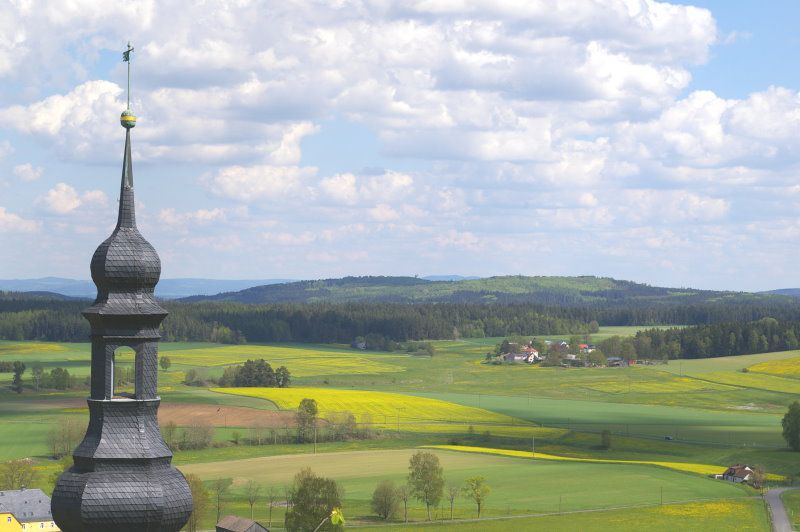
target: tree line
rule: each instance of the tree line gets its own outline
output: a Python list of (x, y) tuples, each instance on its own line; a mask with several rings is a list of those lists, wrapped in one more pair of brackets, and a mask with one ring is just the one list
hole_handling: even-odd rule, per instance
[(640, 331), (632, 338), (611, 337), (598, 345), (607, 356), (615, 355), (630, 358), (650, 359), (703, 358), (740, 355), (789, 350), (800, 348), (800, 321), (783, 321), (768, 317), (749, 322), (729, 322), (681, 328), (651, 329)]
[[(523, 303), (497, 304), (294, 303), (255, 305), (229, 302), (184, 303), (171, 301), (162, 303), (170, 313), (162, 325), (161, 333), (164, 341), (196, 341), (226, 343), (265, 342), (349, 343), (362, 336), (374, 345), (464, 337), (496, 337), (571, 334), (592, 334), (599, 326), (628, 325), (642, 326), (679, 324), (711, 327), (715, 345), (730, 342), (730, 332), (734, 333), (735, 352), (743, 352), (742, 344), (755, 353), (758, 345), (750, 346), (750, 340), (743, 331), (734, 330), (733, 324), (746, 324), (770, 317), (781, 323), (800, 322), (800, 302), (786, 298), (766, 299), (760, 298), (750, 302), (679, 305), (633, 301), (627, 306), (583, 304), (572, 306), (549, 306)], [(0, 293), (0, 340), (87, 341), (90, 327), (80, 313), (88, 305), (87, 301), (45, 299), (18, 294)], [(790, 344), (790, 339), (776, 342), (771, 335), (765, 335), (768, 345)], [(727, 328), (728, 338), (717, 342), (716, 335)], [(698, 352), (690, 343), (687, 336), (687, 352)], [(660, 342), (654, 335), (653, 344)]]

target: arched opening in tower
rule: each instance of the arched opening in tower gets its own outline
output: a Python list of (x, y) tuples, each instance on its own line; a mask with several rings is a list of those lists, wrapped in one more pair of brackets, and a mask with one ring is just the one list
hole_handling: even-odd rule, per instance
[(111, 369), (113, 386), (112, 393), (112, 399), (131, 399), (135, 397), (136, 357), (136, 352), (132, 348), (125, 346), (120, 346), (114, 352)]

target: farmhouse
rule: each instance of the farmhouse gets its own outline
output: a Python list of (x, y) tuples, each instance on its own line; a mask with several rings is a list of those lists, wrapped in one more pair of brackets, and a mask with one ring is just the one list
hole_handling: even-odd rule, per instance
[(715, 475), (716, 478), (737, 483), (742, 483), (749, 482), (752, 478), (754, 472), (753, 469), (746, 465), (740, 464), (730, 466), (722, 475)]
[(265, 527), (253, 520), (230, 515), (222, 518), (216, 525), (216, 532), (270, 532)]
[(0, 531), (46, 531), (50, 532), (59, 530), (52, 518), (50, 507), (50, 498), (39, 489), (20, 489), (22, 490), (0, 491)]

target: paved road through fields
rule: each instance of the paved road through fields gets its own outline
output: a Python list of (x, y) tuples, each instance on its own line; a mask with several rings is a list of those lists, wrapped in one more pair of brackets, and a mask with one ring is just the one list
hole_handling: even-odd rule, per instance
[(765, 496), (770, 508), (772, 516), (773, 528), (773, 532), (792, 532), (793, 529), (789, 517), (782, 500), (781, 495), (783, 492), (798, 488), (777, 488), (768, 491)]

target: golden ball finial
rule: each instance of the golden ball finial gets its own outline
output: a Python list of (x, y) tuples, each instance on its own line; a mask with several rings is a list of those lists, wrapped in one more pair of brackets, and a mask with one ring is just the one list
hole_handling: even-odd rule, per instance
[(121, 114), (120, 121), (121, 124), (124, 128), (129, 129), (135, 127), (137, 118), (130, 110), (126, 110)]

